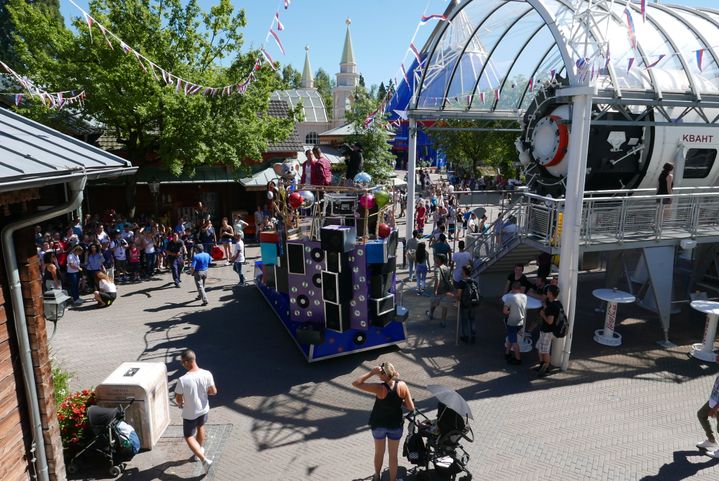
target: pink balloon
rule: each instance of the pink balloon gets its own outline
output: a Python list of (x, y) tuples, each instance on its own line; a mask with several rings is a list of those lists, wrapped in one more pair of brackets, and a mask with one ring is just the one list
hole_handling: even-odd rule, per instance
[(374, 207), (376, 202), (375, 201), (375, 196), (370, 193), (365, 193), (360, 197), (359, 202), (360, 207), (364, 209), (370, 209)]
[(291, 207), (296, 209), (300, 207), (302, 205), (303, 199), (301, 195), (297, 192), (293, 192), (288, 198), (288, 201), (291, 206)]

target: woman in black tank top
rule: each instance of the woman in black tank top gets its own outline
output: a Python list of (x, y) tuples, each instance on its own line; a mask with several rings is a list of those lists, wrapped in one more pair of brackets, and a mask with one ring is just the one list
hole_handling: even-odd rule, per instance
[[(398, 373), (391, 363), (385, 362), (353, 381), (353, 386), (375, 395), (375, 403), (369, 418), (375, 445), (374, 466), (375, 473), (373, 479), (379, 481), (386, 447), (389, 457), (389, 467), (390, 481), (396, 481), (398, 461), (398, 452), (399, 442), (402, 436), (403, 422), (402, 404), (410, 411), (414, 411), (414, 405), (407, 385), (403, 382), (398, 380)], [(368, 379), (375, 375), (379, 377), (380, 383), (366, 383)]]

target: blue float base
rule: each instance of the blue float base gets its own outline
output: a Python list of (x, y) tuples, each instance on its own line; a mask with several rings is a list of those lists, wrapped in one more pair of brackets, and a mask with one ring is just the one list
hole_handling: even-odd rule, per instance
[[(389, 346), (398, 344), (406, 340), (405, 324), (394, 320), (383, 327), (370, 326), (367, 330), (349, 329), (342, 332), (332, 331), (321, 326), (325, 341), (321, 344), (304, 344), (299, 342), (297, 336), (297, 330), (307, 325), (290, 320), (290, 310), (289, 296), (263, 284), (260, 278), (256, 278), (255, 283), (258, 289), (283, 325), (308, 362), (313, 362)], [(360, 345), (355, 341), (359, 334), (364, 334), (364, 341)]]

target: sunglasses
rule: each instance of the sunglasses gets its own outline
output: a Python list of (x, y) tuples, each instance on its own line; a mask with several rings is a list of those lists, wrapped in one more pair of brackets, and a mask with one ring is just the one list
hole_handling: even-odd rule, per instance
[(385, 368), (385, 363), (382, 363), (380, 367), (380, 371), (382, 375), (387, 375)]

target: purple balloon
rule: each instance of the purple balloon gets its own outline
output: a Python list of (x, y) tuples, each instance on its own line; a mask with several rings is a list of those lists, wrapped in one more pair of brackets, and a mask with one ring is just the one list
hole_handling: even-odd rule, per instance
[(359, 202), (360, 207), (364, 208), (365, 209), (372, 209), (375, 205), (376, 203), (374, 195), (370, 193), (365, 193), (360, 197)]

